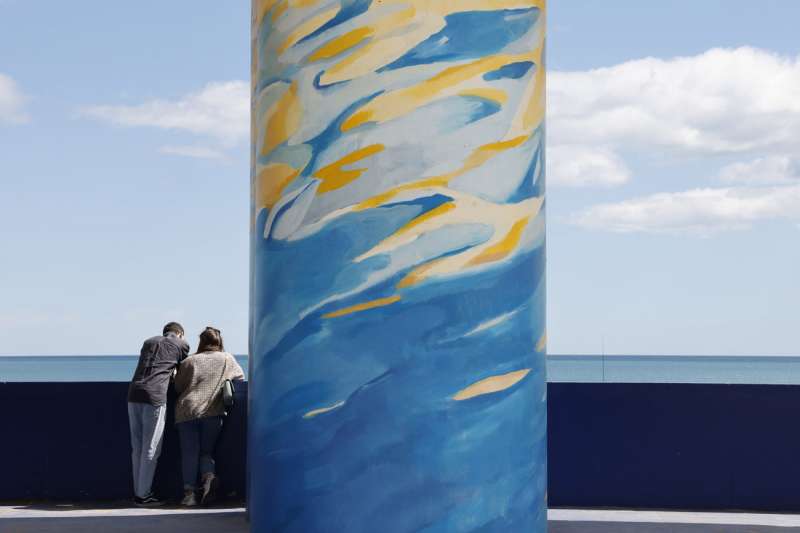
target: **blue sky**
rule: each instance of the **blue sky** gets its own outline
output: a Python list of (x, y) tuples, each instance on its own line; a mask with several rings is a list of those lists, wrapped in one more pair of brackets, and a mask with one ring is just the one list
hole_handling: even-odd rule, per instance
[[(549, 340), (551, 353), (607, 353), (676, 354), (797, 354), (800, 248), (800, 98), (800, 43), (795, 36), (800, 4), (792, 0), (672, 2), (550, 0), (549, 24)], [(249, 163), (248, 158), (247, 87), (249, 72), (249, 2), (142, 1), (126, 8), (111, 2), (47, 3), (0, 0), (0, 354), (131, 353), (167, 320), (182, 320), (192, 336), (211, 323), (224, 330), (230, 350), (245, 352), (247, 331)]]

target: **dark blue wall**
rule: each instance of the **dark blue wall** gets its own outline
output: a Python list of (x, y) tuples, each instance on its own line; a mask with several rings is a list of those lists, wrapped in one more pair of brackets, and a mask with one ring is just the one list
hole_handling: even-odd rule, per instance
[[(132, 498), (130, 447), (126, 400), (127, 383), (0, 383), (0, 500), (112, 500)], [(217, 448), (217, 469), (220, 476), (222, 493), (233, 498), (243, 498), (245, 483), (246, 383), (237, 388), (236, 403), (227, 420)], [(179, 447), (172, 412), (169, 412), (164, 444), (155, 482), (155, 489), (162, 497), (177, 498), (182, 494)]]
[[(554, 383), (549, 385), (549, 502), (552, 507), (620, 507), (625, 508), (738, 509), (760, 511), (800, 511), (800, 387), (765, 385), (583, 384)], [(0, 383), (0, 455), (1, 461), (0, 500), (102, 500), (130, 498), (130, 453), (126, 404), (126, 384), (118, 383)], [(218, 448), (218, 468), (225, 492), (243, 499), (245, 482), (246, 386), (239, 389), (236, 407), (229, 418)], [(181, 492), (177, 435), (170, 420), (156, 482), (161, 495), (177, 498)]]
[(577, 507), (665, 508), (718, 510), (735, 509), (762, 511), (800, 511), (800, 387), (771, 385), (617, 384), (551, 384), (549, 390), (549, 431), (550, 505)]

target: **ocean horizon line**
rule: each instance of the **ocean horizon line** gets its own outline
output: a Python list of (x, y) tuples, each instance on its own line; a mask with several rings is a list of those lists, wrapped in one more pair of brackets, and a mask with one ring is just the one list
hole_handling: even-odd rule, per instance
[[(659, 353), (608, 353), (604, 354), (598, 353), (555, 353), (547, 354), (547, 358), (572, 357), (610, 358), (641, 357), (667, 358), (680, 357), (705, 358), (781, 358), (800, 357), (800, 352), (792, 354), (726, 354), (722, 353), (714, 354), (681, 354)], [(0, 357), (42, 357), (44, 358), (69, 357), (138, 357), (138, 355), (133, 353), (125, 354), (101, 354), (0, 354)], [(249, 355), (245, 353), (232, 353), (237, 357), (248, 357)]]

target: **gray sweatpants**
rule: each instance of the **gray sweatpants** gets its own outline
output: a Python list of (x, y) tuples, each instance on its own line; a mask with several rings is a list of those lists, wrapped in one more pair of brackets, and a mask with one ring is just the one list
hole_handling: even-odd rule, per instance
[(166, 405), (156, 406), (144, 403), (136, 403), (128, 402), (128, 410), (131, 438), (134, 494), (140, 498), (145, 498), (150, 495), (157, 463), (161, 450), (165, 425), (166, 411)]

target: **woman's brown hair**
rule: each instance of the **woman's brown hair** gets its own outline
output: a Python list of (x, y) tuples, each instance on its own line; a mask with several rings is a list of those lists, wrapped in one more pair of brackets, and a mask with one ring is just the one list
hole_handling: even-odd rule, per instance
[(224, 349), (223, 339), (220, 330), (209, 326), (199, 335), (199, 343), (197, 353), (212, 352), (217, 351), (222, 352)]

